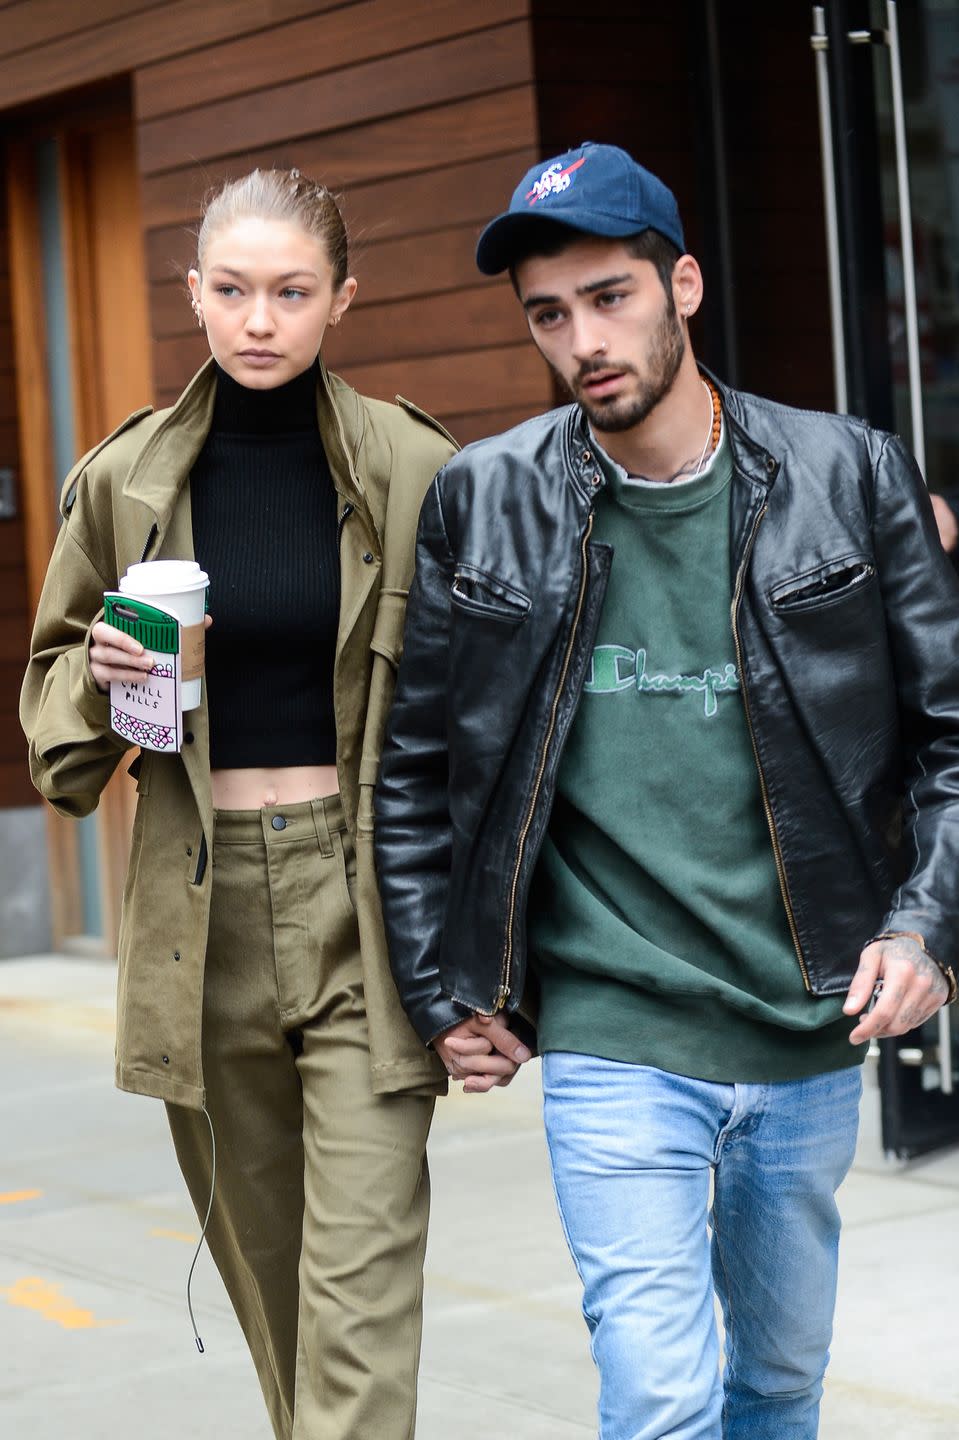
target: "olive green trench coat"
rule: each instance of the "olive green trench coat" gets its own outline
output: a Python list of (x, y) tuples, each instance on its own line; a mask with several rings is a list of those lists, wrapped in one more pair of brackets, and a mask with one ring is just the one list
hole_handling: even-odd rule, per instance
[[(358, 859), (355, 888), (370, 1039), (372, 1084), (375, 1092), (442, 1091), (447, 1077), (436, 1055), (425, 1050), (404, 1017), (390, 974), (374, 869), (372, 795), (402, 641), (406, 597), (413, 570), (415, 529), (422, 496), (456, 447), (441, 426), (401, 398), (396, 405), (364, 398), (321, 367), (317, 396), (320, 428), (335, 485), (340, 526), (341, 600), (333, 679), (340, 793)], [(170, 410), (137, 412), (77, 464), (65, 483), (61, 501), (63, 520), (41, 597), (21, 700), (21, 722), (28, 738), (32, 778), (43, 796), (62, 814), (79, 817), (96, 808), (102, 788), (130, 747), (109, 729), (108, 702), (92, 680), (87, 652), (90, 627), (102, 614), (102, 592), (114, 588), (129, 564), (145, 559), (193, 558), (189, 473), (210, 428), (216, 381), (212, 361), (201, 370)], [(181, 754), (142, 753), (133, 763), (138, 796), (119, 938), (116, 1075), (119, 1088), (199, 1109), (205, 1103), (201, 1042), (203, 979), (210, 906), (213, 813), (210, 779), (206, 696), (191, 714)], [(215, 577), (211, 578), (211, 610), (215, 615)]]

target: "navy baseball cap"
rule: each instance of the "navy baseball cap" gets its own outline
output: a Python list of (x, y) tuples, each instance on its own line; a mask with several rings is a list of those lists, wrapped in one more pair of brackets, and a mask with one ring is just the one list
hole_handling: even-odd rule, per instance
[(514, 192), (508, 209), (486, 225), (477, 244), (476, 261), (482, 274), (496, 275), (511, 265), (521, 232), (531, 219), (549, 219), (585, 233), (614, 238), (630, 236), (651, 228), (659, 232), (684, 252), (685, 244), (676, 200), (671, 191), (654, 175), (635, 162), (627, 152), (616, 146), (588, 142), (528, 171)]

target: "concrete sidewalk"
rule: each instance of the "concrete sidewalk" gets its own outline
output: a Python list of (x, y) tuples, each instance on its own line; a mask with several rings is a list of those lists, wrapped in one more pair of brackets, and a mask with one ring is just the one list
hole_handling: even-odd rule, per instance
[[(175, 1165), (160, 1104), (120, 1094), (112, 1088), (113, 964), (54, 956), (0, 962), (0, 1435), (15, 1440), (113, 1440), (122, 1433), (182, 1440), (269, 1440), (259, 1392), (234, 1319), (208, 1255), (202, 1253), (194, 1283), (194, 1303), (207, 1354), (196, 1354), (183, 1293), (197, 1228)], [(426, 1315), (418, 1440), (471, 1440), (496, 1431), (517, 1440), (585, 1440), (594, 1433), (595, 1382), (579, 1306), (579, 1289), (553, 1209), (539, 1110), (539, 1073), (534, 1062), (509, 1089), (482, 1098), (456, 1094), (439, 1106), (431, 1142), (434, 1206), (427, 1270)], [(857, 1165), (842, 1193), (845, 1232), (836, 1335), (820, 1434), (824, 1440), (955, 1440), (959, 1433), (959, 1383), (954, 1320), (959, 1292), (959, 1151), (901, 1168), (885, 1163), (878, 1146), (878, 1094), (869, 1075)]]

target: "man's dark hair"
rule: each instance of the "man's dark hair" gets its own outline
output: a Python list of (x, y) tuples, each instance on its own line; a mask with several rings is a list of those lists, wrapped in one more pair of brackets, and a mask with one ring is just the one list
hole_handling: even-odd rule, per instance
[[(534, 257), (555, 257), (582, 238), (587, 233), (558, 222), (531, 217), (519, 232), (509, 272), (513, 286), (516, 291), (516, 266), (524, 260)], [(671, 280), (675, 265), (682, 253), (675, 244), (654, 229), (648, 228), (632, 236), (622, 237), (628, 252), (633, 258), (649, 260), (653, 263), (667, 296), (671, 296)]]

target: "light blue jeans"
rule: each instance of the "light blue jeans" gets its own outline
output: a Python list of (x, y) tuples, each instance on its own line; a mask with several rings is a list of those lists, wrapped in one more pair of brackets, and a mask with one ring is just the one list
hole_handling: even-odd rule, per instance
[[(854, 1157), (861, 1083), (859, 1066), (798, 1081), (763, 1084), (718, 1084), (584, 1055), (554, 1051), (543, 1058), (546, 1129), (557, 1201), (568, 1244), (584, 1287), (583, 1309), (600, 1378), (600, 1440), (815, 1440), (834, 1311), (840, 1222), (834, 1196)], [(712, 1286), (721, 1300), (725, 1326), (725, 1370), (721, 1381)], [(708, 1216), (710, 1173), (715, 1178), (712, 1209)]]

